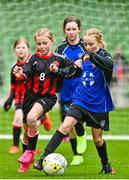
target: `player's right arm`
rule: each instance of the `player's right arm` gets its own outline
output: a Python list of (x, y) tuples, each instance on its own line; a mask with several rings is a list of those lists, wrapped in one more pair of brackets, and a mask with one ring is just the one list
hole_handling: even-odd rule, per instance
[(11, 108), (13, 101), (15, 97), (15, 78), (11, 70), (11, 83), (9, 96), (4, 103), (3, 107), (5, 111), (7, 111)]
[(23, 74), (23, 72), (22, 67), (20, 67), (16, 65), (13, 69), (13, 73), (15, 76), (16, 77), (19, 79), (21, 79), (21, 78)]
[(30, 77), (31, 77), (31, 75), (33, 70), (34, 69), (30, 67), (32, 67), (34, 63), (33, 64), (33, 60), (31, 57), (30, 60), (25, 64), (21, 67), (16, 65), (13, 69), (13, 73), (15, 77), (16, 77), (20, 80), (24, 81)]
[(75, 62), (72, 60), (65, 58), (62, 56), (60, 56), (60, 59), (58, 55), (59, 60), (58, 58), (59, 62), (57, 64), (57, 61), (56, 61), (52, 63), (51, 63), (49, 68), (51, 72), (56, 73), (61, 76), (65, 78), (72, 78), (79, 77), (82, 73), (82, 62), (79, 60)]

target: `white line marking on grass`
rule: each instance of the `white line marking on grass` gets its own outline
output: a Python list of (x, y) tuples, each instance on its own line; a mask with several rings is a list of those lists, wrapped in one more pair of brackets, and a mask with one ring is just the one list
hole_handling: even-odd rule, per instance
[[(127, 135), (104, 135), (104, 139), (107, 140), (129, 140), (129, 136)], [(53, 136), (51, 135), (39, 135), (39, 140), (51, 140), (49, 139)], [(11, 135), (1, 135), (0, 133), (0, 139), (3, 139), (8, 140), (13, 138), (13, 136)], [(91, 135), (87, 135), (87, 140), (92, 140), (92, 136)]]

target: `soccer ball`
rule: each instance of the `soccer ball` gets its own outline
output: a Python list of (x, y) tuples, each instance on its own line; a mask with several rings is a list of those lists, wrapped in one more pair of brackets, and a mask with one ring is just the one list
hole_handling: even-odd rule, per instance
[(62, 175), (66, 172), (67, 166), (67, 161), (64, 156), (59, 153), (52, 153), (48, 155), (48, 157), (47, 155), (43, 161), (43, 168), (44, 172), (48, 175)]

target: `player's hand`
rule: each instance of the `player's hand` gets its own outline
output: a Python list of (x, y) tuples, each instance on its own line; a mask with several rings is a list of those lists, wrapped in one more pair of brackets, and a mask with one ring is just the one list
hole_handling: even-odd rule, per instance
[(87, 54), (86, 53), (83, 59), (85, 62), (88, 62), (90, 58), (91, 57)]
[(6, 101), (5, 100), (4, 106), (3, 106), (5, 111), (8, 111), (11, 107), (13, 100), (10, 96)]
[(16, 66), (13, 68), (13, 74), (18, 78), (20, 78), (23, 73), (22, 67)]
[(49, 69), (51, 72), (56, 73), (58, 72), (58, 67), (55, 63), (51, 63), (53, 64), (50, 64)]
[(75, 65), (79, 67), (80, 68), (82, 68), (82, 61), (83, 60), (79, 59), (75, 61)]

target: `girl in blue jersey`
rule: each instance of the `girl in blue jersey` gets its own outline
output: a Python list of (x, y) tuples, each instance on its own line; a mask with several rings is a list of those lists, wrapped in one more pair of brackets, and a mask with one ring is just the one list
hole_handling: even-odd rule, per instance
[(90, 28), (84, 35), (84, 44), (88, 53), (82, 58), (83, 68), (83, 74), (80, 81), (78, 86), (73, 96), (73, 102), (68, 111), (64, 121), (60, 127), (53, 136), (46, 148), (44, 153), (40, 159), (39, 159), (35, 165), (35, 168), (42, 169), (42, 162), (45, 156), (55, 151), (55, 150), (59, 145), (64, 137), (77, 122), (82, 122), (82, 123), (86, 122), (87, 126), (91, 127), (92, 134), (95, 145), (102, 164), (102, 168), (101, 172), (108, 174), (114, 174), (114, 171), (109, 161), (107, 152), (106, 143), (102, 135), (103, 130), (108, 132), (109, 128), (109, 111), (115, 110), (114, 108), (112, 100), (109, 89), (109, 84), (111, 80), (113, 68), (113, 63), (112, 58), (109, 53), (105, 49), (105, 45), (102, 34), (99, 29), (94, 28)]
[[(63, 55), (68, 58), (73, 59), (71, 60), (75, 61), (83, 56), (85, 52), (85, 49), (83, 41), (80, 37), (81, 25), (80, 19), (74, 16), (70, 16), (66, 18), (65, 17), (63, 24), (63, 30), (66, 37), (66, 40), (64, 41), (57, 47), (56, 52)], [(86, 140), (86, 133), (84, 128), (82, 124), (78, 122), (75, 126), (75, 129), (72, 129), (69, 134), (70, 140), (71, 145), (74, 156), (72, 161), (71, 164), (72, 165), (78, 165), (82, 163), (83, 163), (84, 160), (82, 155), (85, 151), (87, 147)], [(62, 122), (63, 122), (70, 105), (72, 102), (73, 93), (74, 93), (77, 86), (79, 82), (80, 78), (79, 76), (78, 78), (70, 79), (64, 79), (63, 84), (63, 86), (60, 93), (59, 94), (59, 100), (60, 110)], [(66, 139), (66, 138), (68, 135), (64, 138)], [(77, 133), (77, 137), (76, 135)]]

